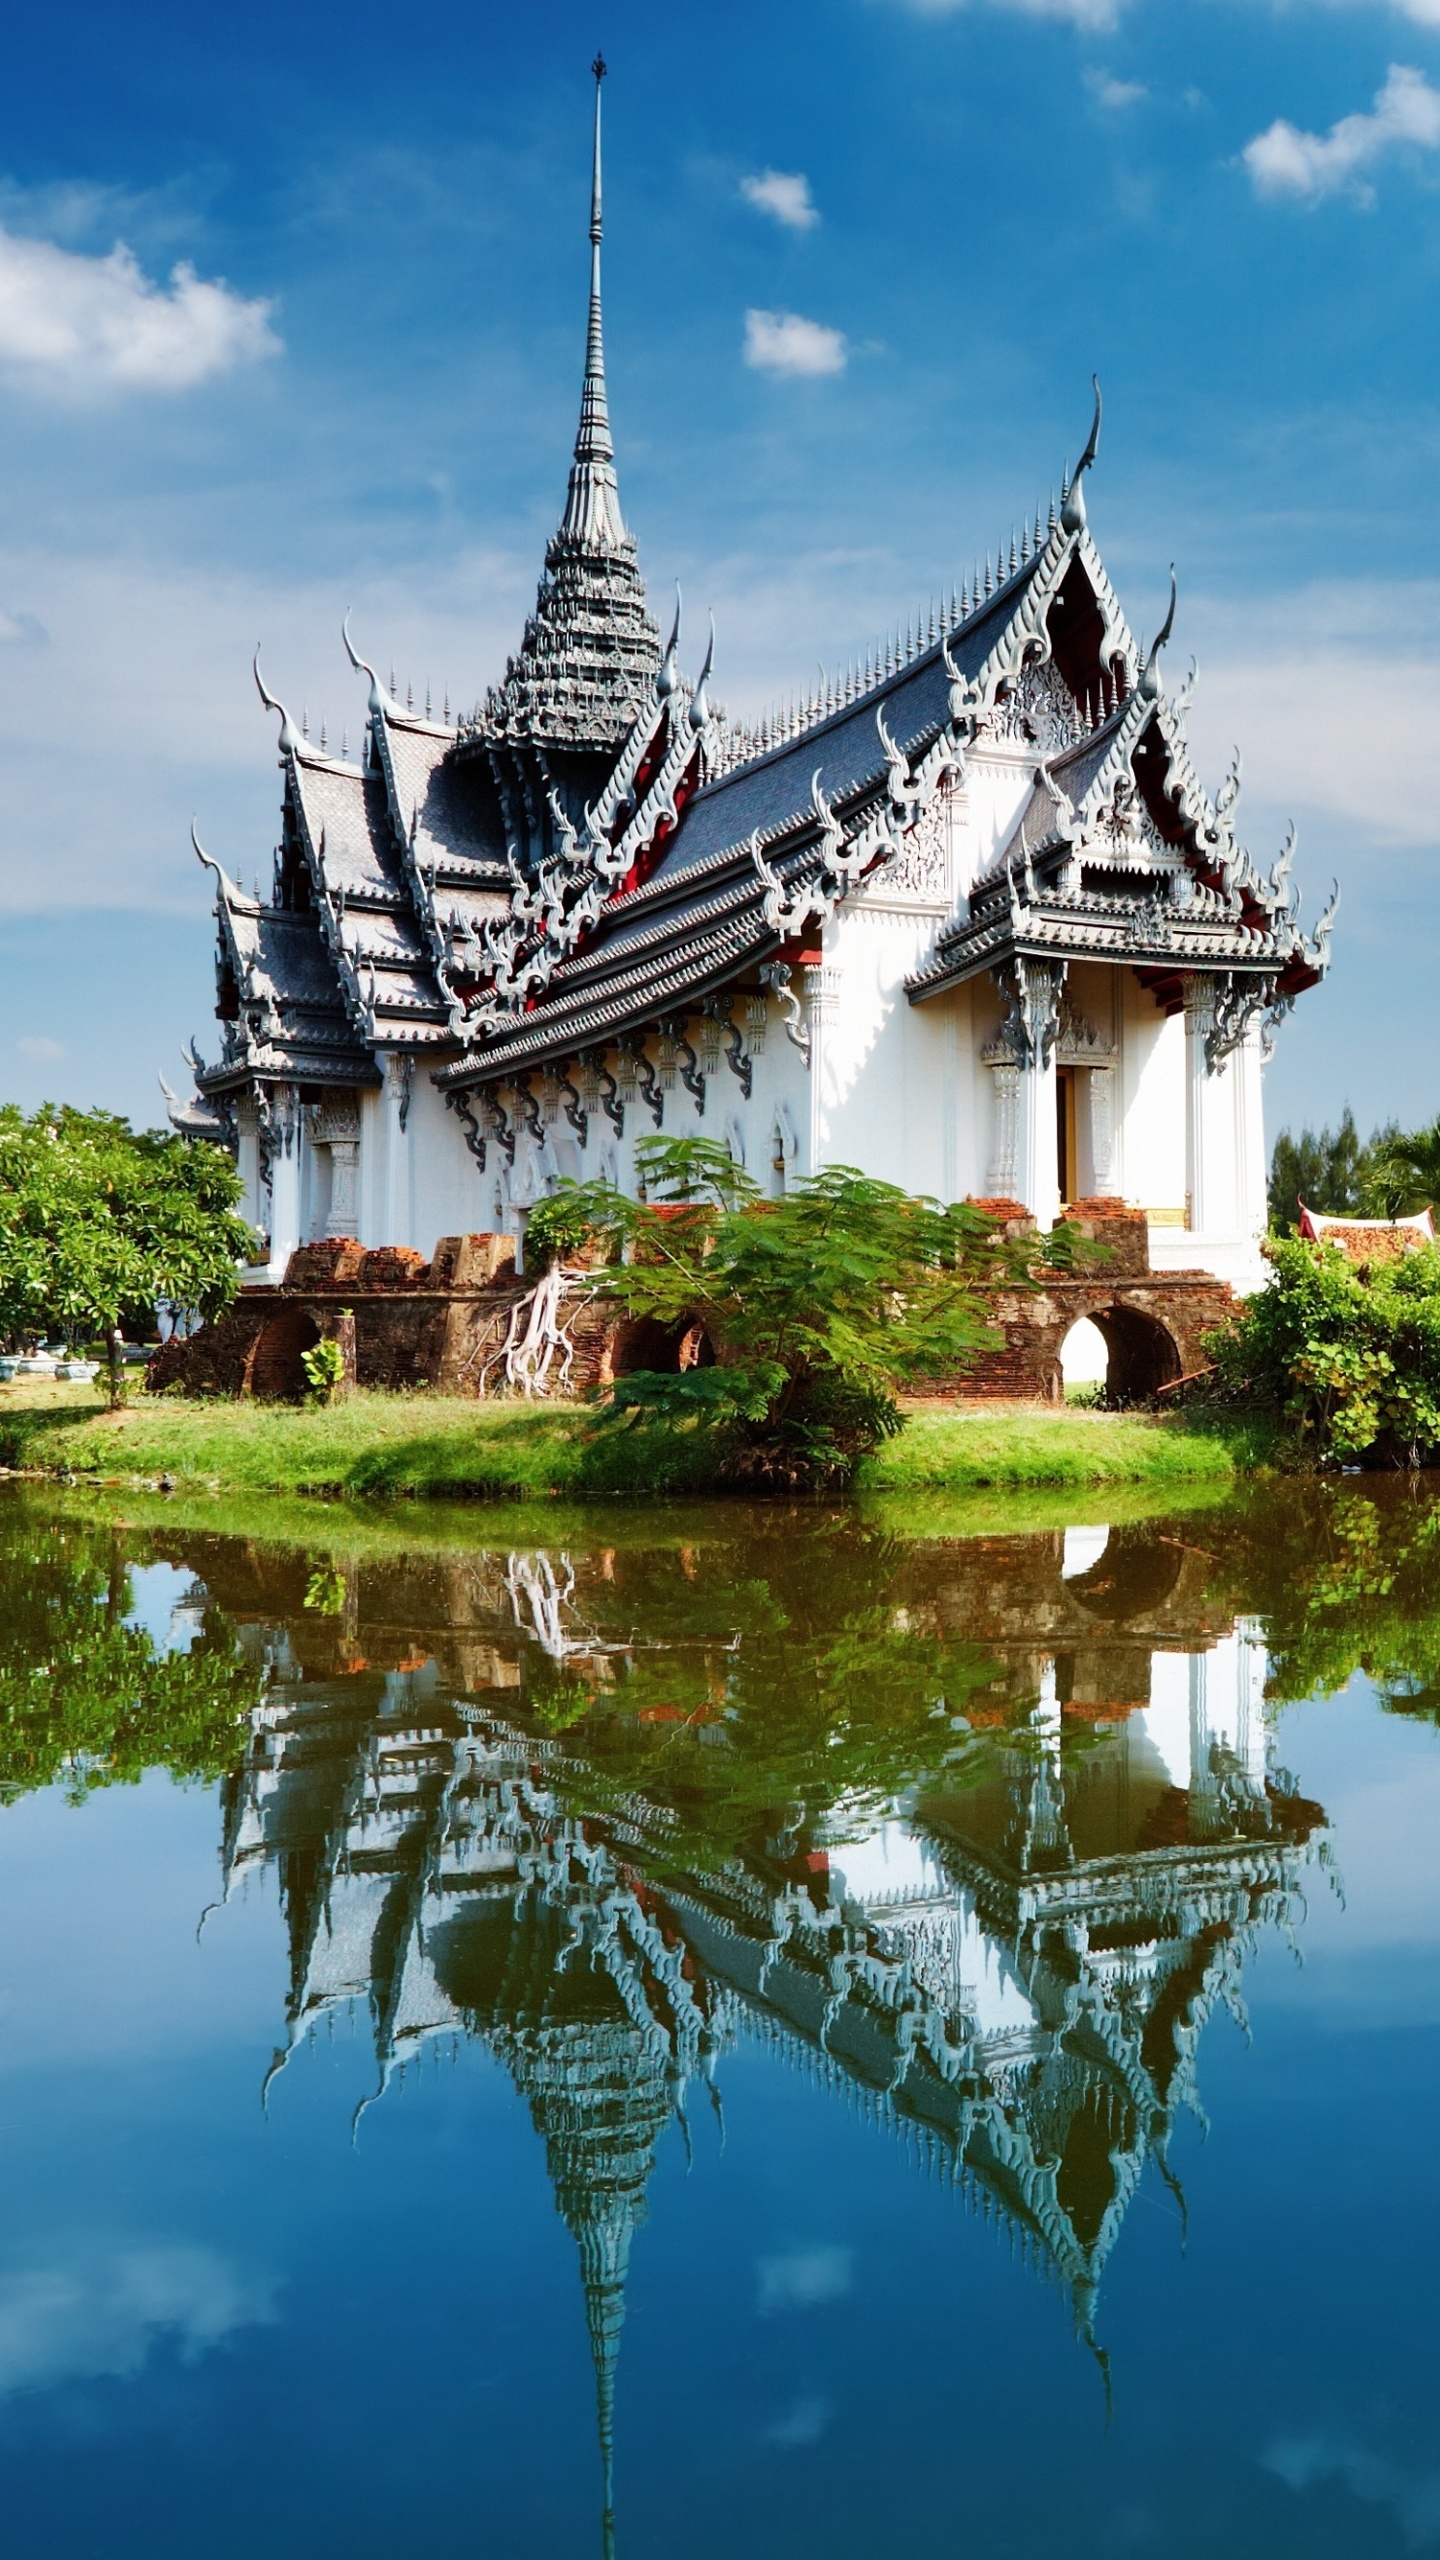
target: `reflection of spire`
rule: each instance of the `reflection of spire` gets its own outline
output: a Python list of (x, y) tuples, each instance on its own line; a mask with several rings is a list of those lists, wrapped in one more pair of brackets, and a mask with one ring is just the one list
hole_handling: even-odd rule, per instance
[(567, 1914), (536, 1885), (511, 1904), (458, 1918), (437, 1935), (434, 1959), (452, 1997), (509, 2070), (545, 2143), (547, 2166), (559, 2210), (578, 2247), (595, 2381), (603, 2490), (602, 2539), (606, 2560), (613, 2551), (614, 2402), (626, 2278), (633, 2236), (646, 2217), (645, 2196), (659, 2136), (674, 2109), (673, 2054), (664, 2039), (631, 2014), (621, 1950), (614, 1936), (598, 1950), (585, 1943), (573, 1923), (588, 1916), (584, 1908)]

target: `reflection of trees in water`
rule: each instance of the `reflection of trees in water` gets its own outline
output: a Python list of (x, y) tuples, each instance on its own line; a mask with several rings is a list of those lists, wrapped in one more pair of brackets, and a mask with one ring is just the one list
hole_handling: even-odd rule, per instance
[[(252, 1623), (245, 1640), (270, 1677), (245, 1763), (225, 1788), (226, 1890), (254, 1864), (278, 1863), (292, 1949), (287, 2029), (276, 2067), (335, 2004), (365, 2004), (376, 2049), (376, 2093), (433, 2037), (482, 2039), (527, 2099), (580, 2260), (596, 2371), (609, 2517), (614, 2376), (629, 2256), (660, 2134), (716, 2072), (737, 2037), (757, 2038), (885, 2127), (1066, 2290), (1079, 2335), (1093, 2344), (1102, 2271), (1150, 2158), (1174, 2185), (1167, 2152), (1181, 2111), (1197, 2107), (1196, 2046), (1217, 2006), (1241, 2012), (1241, 1970), (1261, 1926), (1288, 1925), (1320, 1808), (1286, 1792), (1268, 1763), (1259, 1648), (1211, 1607), (1192, 1555), (1124, 1579), (1125, 1611), (1101, 1616), (1095, 1588), (1068, 1590), (1050, 1540), (1039, 1573), (1035, 1553), (887, 1550), (826, 1595), (801, 1558), (737, 1575), (734, 1554), (507, 1556), (468, 1571), (462, 1646), (486, 1679), (464, 1693), (443, 1678), (444, 1628), (417, 1664), (412, 1619), (401, 1670), (310, 1678), (297, 1655), (311, 1631)], [(377, 1664), (376, 1627), (360, 1606), (348, 1642)]]
[(217, 1778), (242, 1750), (258, 1685), (228, 1622), (198, 1594), (185, 1648), (168, 1649), (129, 1619), (134, 1593), (122, 1534), (71, 1522), (17, 1504), (5, 1510), (0, 1538), (0, 1804), (58, 1782), (75, 1798), (111, 1783), (136, 1781), (148, 1768), (164, 1764), (180, 1776)]

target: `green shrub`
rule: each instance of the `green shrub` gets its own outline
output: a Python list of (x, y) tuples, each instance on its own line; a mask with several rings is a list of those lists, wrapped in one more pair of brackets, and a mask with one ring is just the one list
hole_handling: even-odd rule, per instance
[(1250, 1300), (1242, 1316), (1210, 1339), (1220, 1395), (1273, 1408), (1320, 1463), (1425, 1464), (1440, 1456), (1440, 1252), (1431, 1247), (1373, 1267), (1356, 1268), (1332, 1245), (1273, 1239), (1265, 1249), (1274, 1271), (1273, 1284)]

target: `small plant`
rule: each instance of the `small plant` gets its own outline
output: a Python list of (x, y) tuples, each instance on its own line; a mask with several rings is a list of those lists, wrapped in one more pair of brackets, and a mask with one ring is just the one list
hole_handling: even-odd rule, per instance
[(321, 1340), (301, 1355), (301, 1364), (307, 1380), (309, 1400), (327, 1406), (346, 1379), (346, 1361), (342, 1343), (333, 1336)]
[(538, 1276), (556, 1262), (564, 1262), (578, 1255), (595, 1238), (594, 1222), (585, 1205), (563, 1189), (540, 1200), (531, 1211), (525, 1226), (524, 1255), (527, 1271)]
[(343, 1615), (346, 1601), (346, 1586), (344, 1574), (334, 1569), (317, 1568), (309, 1575), (303, 1601), (304, 1610), (328, 1616)]

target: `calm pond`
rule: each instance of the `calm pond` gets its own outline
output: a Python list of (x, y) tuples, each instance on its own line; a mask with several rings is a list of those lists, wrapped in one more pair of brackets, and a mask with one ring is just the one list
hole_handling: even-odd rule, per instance
[(439, 2549), (484, 2560), (960, 2556), (988, 2559), (1411, 2554), (1440, 2546), (1440, 1498), (1350, 1481), (1137, 1521), (1034, 1529), (970, 1509), (311, 1515), (137, 1504), (127, 1526), (67, 1498), (0, 1494), (0, 2413), (6, 2553), (23, 2560), (222, 2560)]

